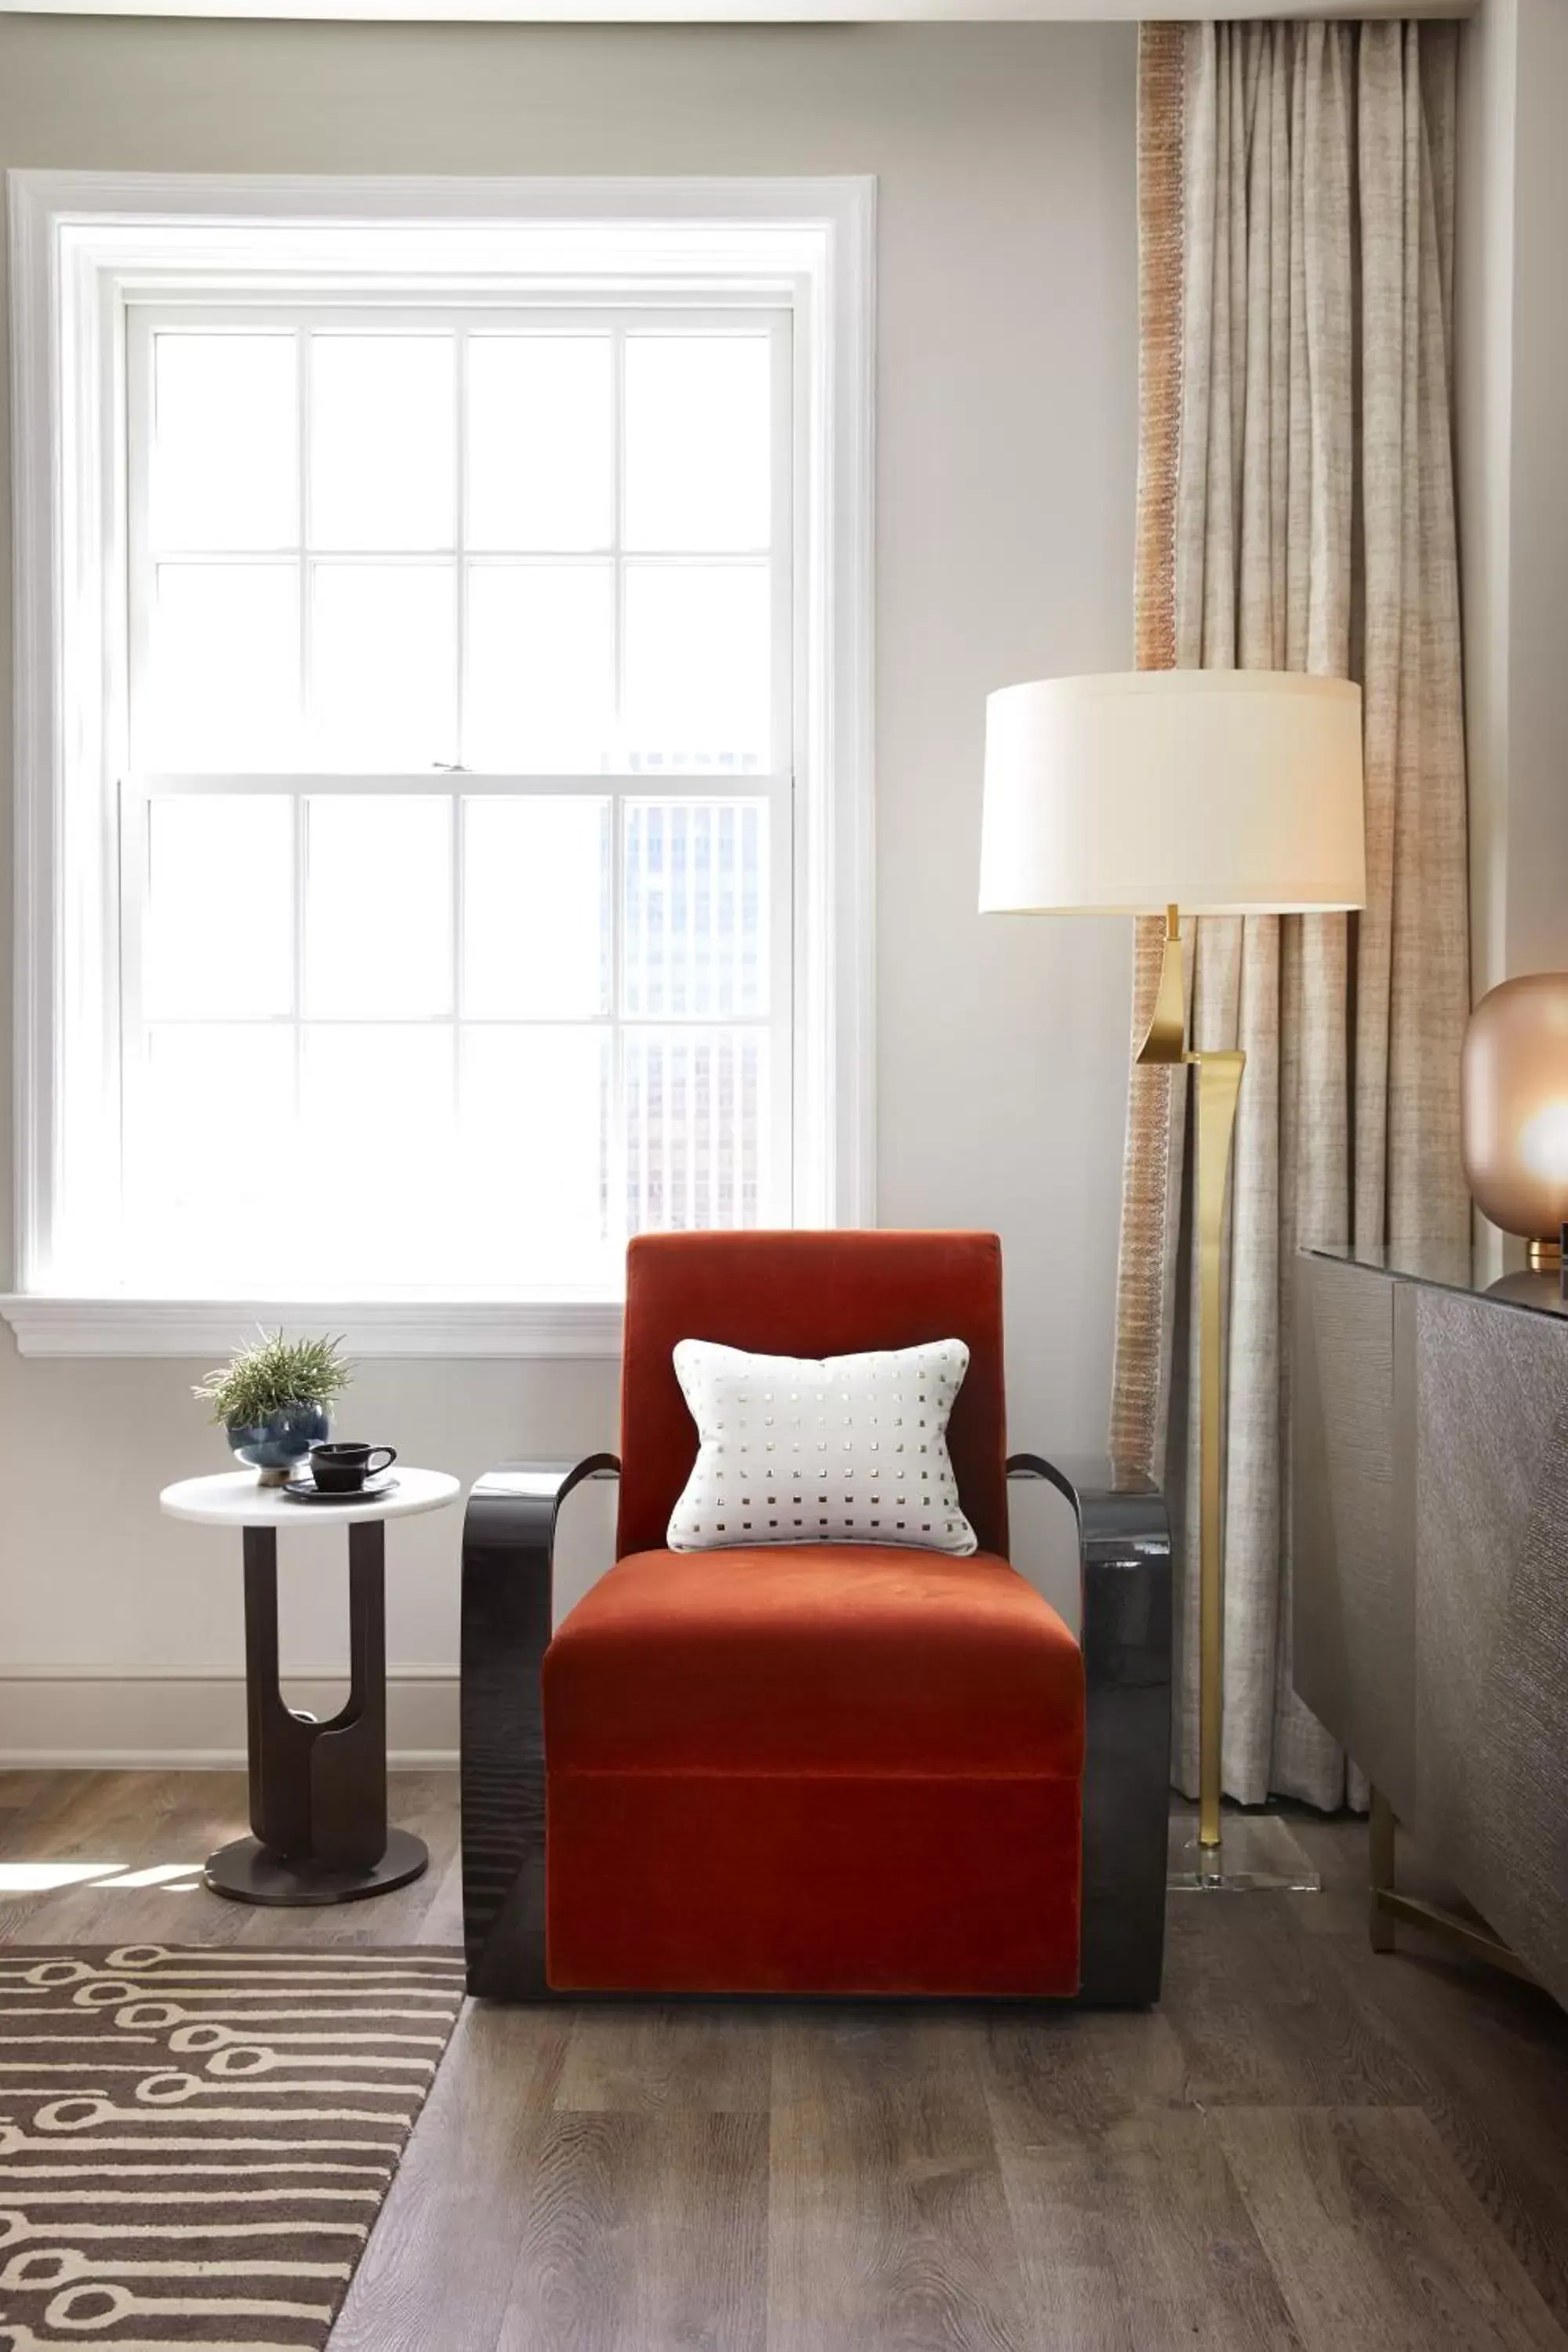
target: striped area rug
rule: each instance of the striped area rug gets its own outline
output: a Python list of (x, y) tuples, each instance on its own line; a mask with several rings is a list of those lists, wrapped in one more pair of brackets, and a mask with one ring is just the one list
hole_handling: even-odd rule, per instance
[(107, 1949), (0, 1948), (0, 2352), (31, 2352), (63, 2345), (134, 2347), (138, 2352), (313, 2352), (324, 2345), (459, 2011), (463, 1972), (458, 1957), (432, 1950), (270, 1951), (133, 1945)]

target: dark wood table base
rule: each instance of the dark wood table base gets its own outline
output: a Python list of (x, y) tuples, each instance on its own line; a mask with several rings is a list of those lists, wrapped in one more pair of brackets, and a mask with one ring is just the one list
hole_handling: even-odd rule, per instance
[(330, 1905), (376, 1895), (414, 1881), (426, 1871), (429, 1856), (424, 1840), (395, 1827), (388, 1832), (385, 1850), (379, 1861), (369, 1867), (288, 1861), (266, 1849), (254, 1835), (237, 1840), (214, 1853), (205, 1866), (205, 1882), (213, 1892), (239, 1902), (283, 1906)]
[(429, 1854), (422, 1840), (387, 1824), (384, 1521), (349, 1523), (351, 1689), (343, 1709), (325, 1722), (288, 1707), (280, 1693), (276, 1531), (268, 1526), (244, 1528), (244, 1557), (250, 1822), (254, 1834), (225, 1847), (209, 1858), (205, 1874), (206, 1885), (226, 1897), (259, 1905), (315, 1906), (364, 1898), (406, 1884), (426, 1869)]

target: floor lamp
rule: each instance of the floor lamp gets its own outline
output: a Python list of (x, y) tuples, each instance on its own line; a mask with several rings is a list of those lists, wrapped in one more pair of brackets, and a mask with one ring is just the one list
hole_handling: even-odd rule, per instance
[(1215, 1889), (1263, 1884), (1265, 1873), (1226, 1868), (1221, 1842), (1223, 1715), (1223, 1242), (1231, 1144), (1244, 1054), (1187, 1048), (1180, 916), (1348, 910), (1364, 902), (1361, 690), (1352, 683), (1290, 673), (1170, 670), (1041, 680), (994, 692), (988, 699), (980, 897), (982, 912), (1164, 914), (1165, 945), (1156, 999), (1137, 1062), (1195, 1069), (1197, 1151), (1194, 1198), (1200, 1318), (1199, 1810), (1195, 1867), (1181, 1882)]

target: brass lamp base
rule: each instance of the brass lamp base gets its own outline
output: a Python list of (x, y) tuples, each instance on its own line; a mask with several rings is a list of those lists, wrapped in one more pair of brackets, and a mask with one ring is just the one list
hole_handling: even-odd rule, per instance
[(1197, 1051), (1187, 1048), (1179, 908), (1167, 907), (1165, 943), (1155, 1003), (1137, 1060), (1141, 1066), (1191, 1066), (1195, 1070), (1197, 1155), (1194, 1190), (1200, 1332), (1199, 1791), (1197, 1836), (1169, 1880), (1171, 1887), (1194, 1891), (1319, 1890), (1321, 1881), (1301, 1856), (1259, 1853), (1253, 1822), (1241, 1816), (1222, 1825), (1224, 1591), (1223, 1578), (1223, 1250), (1225, 1213), (1235, 1120), (1246, 1055), (1238, 1050)]
[(1203, 1845), (1194, 1834), (1193, 1817), (1172, 1819), (1167, 1887), (1172, 1892), (1207, 1894), (1265, 1892), (1321, 1893), (1322, 1877), (1304, 1853), (1284, 1819), (1275, 1814), (1227, 1811), (1223, 1818), (1219, 1844)]
[(1558, 1272), (1563, 1265), (1563, 1250), (1560, 1239), (1535, 1238), (1529, 1241), (1527, 1247), (1527, 1262), (1531, 1272)]

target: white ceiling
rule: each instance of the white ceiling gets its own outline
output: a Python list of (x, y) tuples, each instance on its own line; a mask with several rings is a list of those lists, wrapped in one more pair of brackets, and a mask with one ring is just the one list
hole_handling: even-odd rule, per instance
[(501, 22), (756, 23), (1131, 21), (1153, 12), (1165, 19), (1332, 16), (1341, 18), (1399, 16), (1455, 17), (1475, 13), (1482, 0), (1344, 0), (1330, 9), (1302, 5), (1297, 0), (0, 0), (0, 14), (294, 18), (432, 23)]

